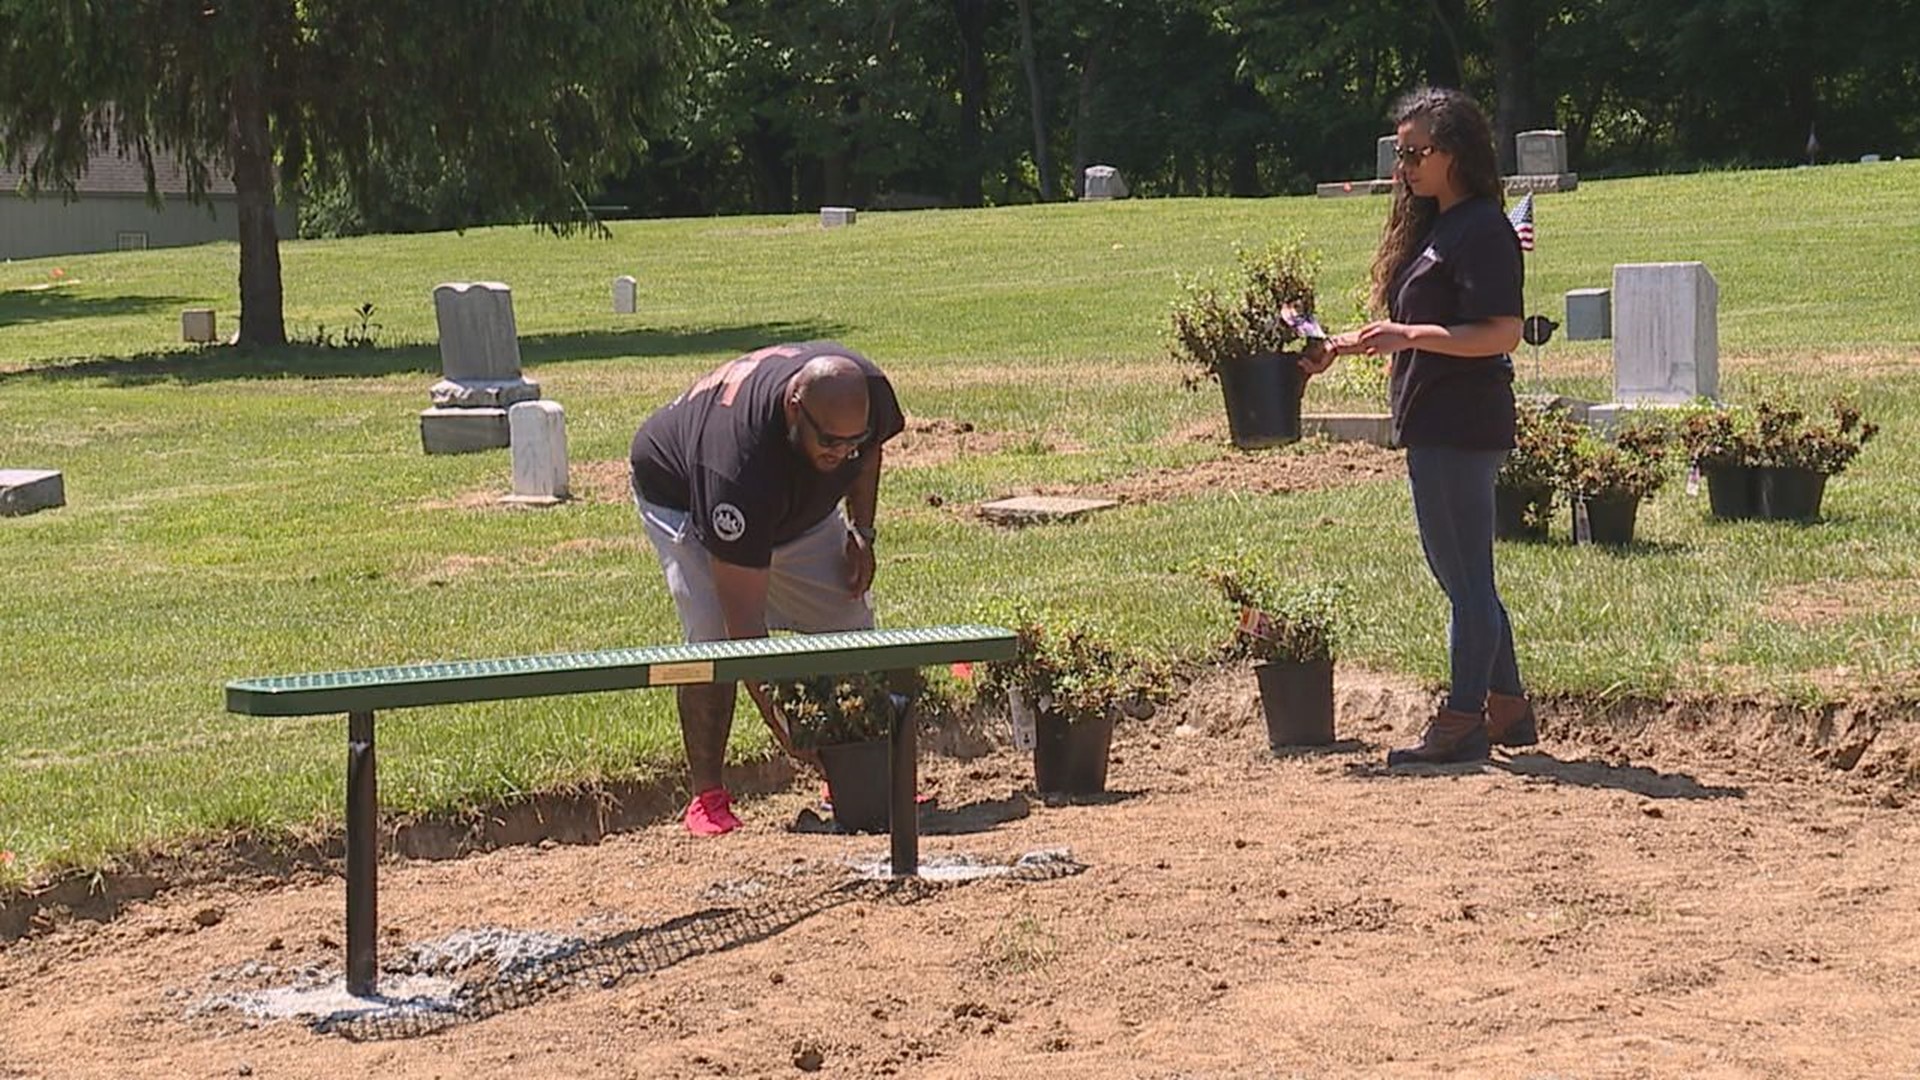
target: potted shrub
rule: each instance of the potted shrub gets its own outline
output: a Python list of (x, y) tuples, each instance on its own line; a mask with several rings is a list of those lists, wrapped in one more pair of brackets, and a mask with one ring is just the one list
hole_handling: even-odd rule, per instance
[(1683, 421), (1679, 435), (1690, 457), (1707, 478), (1714, 517), (1807, 521), (1818, 518), (1827, 479), (1845, 470), (1863, 447), (1877, 435), (1878, 426), (1864, 420), (1858, 407), (1844, 399), (1835, 399), (1830, 406), (1831, 423), (1812, 422), (1802, 410), (1766, 400), (1745, 409), (1698, 409)]
[(1572, 444), (1560, 486), (1567, 493), (1574, 509), (1576, 542), (1581, 541), (1580, 514), (1586, 514), (1586, 539), (1595, 544), (1622, 545), (1631, 544), (1640, 503), (1665, 483), (1669, 431), (1657, 417), (1645, 416), (1630, 420), (1612, 441), (1588, 431)]
[(1495, 479), (1495, 536), (1501, 539), (1543, 540), (1547, 537), (1554, 502), (1574, 447), (1585, 428), (1573, 420), (1564, 406), (1522, 400), (1516, 404), (1515, 444)]
[(1756, 517), (1754, 465), (1758, 452), (1751, 428), (1751, 417), (1743, 412), (1704, 403), (1684, 415), (1677, 428), (1676, 435), (1692, 468), (1698, 471), (1707, 484), (1711, 515), (1718, 519), (1737, 520)]
[(1068, 616), (1017, 609), (994, 620), (1015, 630), (1018, 642), (1013, 660), (990, 662), (977, 682), (982, 698), (1003, 694), (1007, 697), (1018, 743), (1032, 741), (1036, 789), (1043, 794), (1087, 795), (1104, 792), (1114, 723), (1121, 712), (1159, 697), (1158, 681), (1141, 661), (1118, 647), (1109, 637), (1085, 621)]
[(1313, 321), (1317, 259), (1296, 243), (1271, 247), (1259, 253), (1238, 252), (1238, 276), (1226, 283), (1197, 278), (1182, 282), (1183, 294), (1172, 307), (1168, 339), (1170, 356), (1183, 368), (1183, 383), (1191, 391), (1212, 380), (1221, 385), (1233, 445), (1245, 450), (1291, 443), (1300, 439), (1300, 407), (1306, 379), (1298, 364), (1303, 351), (1325, 348), (1325, 336)]
[(896, 692), (885, 675), (870, 672), (771, 682), (770, 698), (786, 723), (786, 735), (797, 750), (816, 752), (825, 773), (835, 821), (847, 832), (888, 832), (890, 824), (890, 737), (895, 723), (905, 722), (913, 695)]
[(1208, 575), (1237, 614), (1234, 632), (1226, 651), (1229, 658), (1252, 659), (1268, 732), (1269, 749), (1277, 754), (1285, 746), (1330, 744), (1334, 738), (1333, 663), (1344, 596), (1338, 585), (1319, 584), (1288, 587), (1245, 555)]
[(1827, 479), (1845, 470), (1867, 442), (1878, 434), (1878, 426), (1864, 421), (1859, 408), (1843, 398), (1831, 402), (1832, 424), (1810, 422), (1800, 410), (1763, 402), (1754, 406), (1755, 471), (1755, 506), (1760, 519), (1810, 521), (1818, 518)]

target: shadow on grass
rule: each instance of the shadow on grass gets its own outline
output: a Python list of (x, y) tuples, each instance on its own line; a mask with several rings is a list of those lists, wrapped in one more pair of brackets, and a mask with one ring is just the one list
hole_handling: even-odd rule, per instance
[[(272, 379), (366, 379), (413, 373), (431, 380), (439, 377), (442, 367), (436, 343), (353, 348), (296, 345), (269, 349), (220, 346), (144, 353), (125, 357), (93, 357), (0, 373), (0, 383), (31, 378), (93, 380), (120, 387)], [(744, 353), (770, 343), (834, 337), (845, 328), (831, 325), (775, 322), (739, 326), (525, 336), (519, 339), (523, 365), (530, 368), (553, 363), (626, 357), (670, 357)]]
[(190, 306), (204, 306), (204, 302), (195, 298), (172, 296), (80, 296), (57, 287), (48, 288), (30, 287), (0, 291), (0, 326), (100, 317), (145, 314)]
[(1611, 764), (1592, 760), (1564, 761), (1546, 753), (1528, 752), (1489, 762), (1492, 767), (1519, 775), (1544, 778), (1568, 786), (1625, 790), (1650, 798), (1697, 800), (1746, 797), (1746, 789), (1736, 786), (1707, 785), (1684, 773), (1665, 773), (1639, 766)]

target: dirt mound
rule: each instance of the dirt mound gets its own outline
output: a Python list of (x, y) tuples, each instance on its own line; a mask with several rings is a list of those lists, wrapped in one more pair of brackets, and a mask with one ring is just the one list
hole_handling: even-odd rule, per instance
[(971, 422), (945, 418), (908, 417), (905, 430), (885, 446), (885, 462), (888, 468), (916, 468), (943, 464), (964, 456), (999, 453), (1016, 443), (1017, 437), (1009, 433), (980, 431)]

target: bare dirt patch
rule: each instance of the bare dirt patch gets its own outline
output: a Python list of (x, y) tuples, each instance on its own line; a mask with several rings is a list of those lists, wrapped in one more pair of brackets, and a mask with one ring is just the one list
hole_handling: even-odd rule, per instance
[(1805, 627), (1826, 625), (1883, 613), (1913, 614), (1920, 611), (1920, 582), (1909, 580), (1807, 582), (1777, 589), (1767, 597), (1762, 609), (1769, 618)]
[(1292, 449), (1225, 456), (1182, 467), (1163, 467), (1085, 485), (1045, 485), (1012, 494), (1067, 495), (1116, 499), (1123, 503), (1157, 503), (1209, 493), (1281, 494), (1346, 487), (1404, 475), (1404, 463), (1397, 453), (1364, 443), (1313, 443)]
[(885, 465), (890, 468), (914, 468), (941, 465), (962, 457), (996, 454), (1023, 443), (1034, 443), (1058, 450), (1066, 447), (1071, 441), (1056, 437), (1019, 436), (1012, 433), (981, 431), (968, 421), (945, 418), (908, 417), (904, 432), (886, 444)]
[[(715, 842), (686, 838), (669, 818), (595, 843), (510, 847), (456, 860), (390, 862), (382, 882), (383, 955), (480, 927), (659, 947), (664, 963), (596, 968), (599, 977), (508, 1000), (486, 1018), (414, 1039), (358, 1041), (203, 1006), (210, 997), (338, 968), (341, 888), (333, 875), (162, 889), (104, 925), (72, 922), (0, 950), (0, 1076), (784, 1076), (806, 1071), (845, 1076), (1884, 1076), (1920, 1069), (1920, 924), (1920, 818), (1900, 806), (1916, 777), (1864, 772), (1873, 753), (1920, 746), (1910, 706), (1802, 712), (1755, 704), (1547, 704), (1545, 744), (1480, 766), (1385, 771), (1380, 749), (1410, 736), (1429, 697), (1399, 680), (1342, 672), (1338, 745), (1270, 756), (1244, 670), (1206, 675), (1178, 705), (1120, 727), (1106, 799), (1052, 806), (1032, 796), (1030, 763), (975, 731), (971, 758), (929, 757), (925, 785), (939, 796), (923, 851), (998, 859), (1066, 847), (1086, 871), (1053, 879), (846, 891), (849, 863), (883, 856), (885, 839), (792, 833), (785, 828), (818, 794), (808, 782), (743, 802), (746, 830)], [(1871, 730), (1874, 738), (1854, 762), (1818, 754)]]

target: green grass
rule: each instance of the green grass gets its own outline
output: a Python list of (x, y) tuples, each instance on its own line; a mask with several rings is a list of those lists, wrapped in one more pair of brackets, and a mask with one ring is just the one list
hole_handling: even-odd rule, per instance
[[(506, 454), (426, 458), (414, 419), (438, 370), (429, 290), (442, 279), (511, 282), (528, 371), (565, 407), (575, 465), (621, 460), (634, 425), (697, 373), (724, 357), (780, 337), (839, 336), (891, 370), (909, 411), (1012, 434), (1003, 452), (890, 473), (883, 492), (881, 618), (896, 626), (957, 620), (994, 595), (1022, 593), (1098, 615), (1159, 653), (1198, 659), (1220, 638), (1225, 614), (1187, 568), (1241, 543), (1257, 544), (1298, 575), (1347, 581), (1356, 599), (1349, 659), (1439, 682), (1444, 676), (1443, 605), (1420, 560), (1403, 486), (1395, 481), (1284, 498), (1221, 494), (1115, 511), (1074, 527), (990, 532), (951, 509), (1026, 484), (1087, 482), (1209, 454), (1166, 434), (1220, 414), (1217, 391), (1183, 394), (1161, 353), (1161, 326), (1179, 274), (1231, 265), (1234, 245), (1301, 236), (1323, 251), (1327, 322), (1347, 321), (1385, 200), (1189, 200), (866, 215), (853, 230), (821, 231), (809, 216), (617, 223), (612, 241), (556, 240), (521, 229), (284, 245), (290, 329), (308, 338), (372, 301), (380, 348), (255, 355), (177, 347), (178, 308), (210, 304), (234, 327), (235, 250), (222, 246), (0, 264), (0, 466), (62, 469), (70, 506), (1, 524), (0, 849), (17, 853), (0, 880), (16, 883), (234, 829), (270, 836), (337, 821), (344, 727), (337, 719), (259, 721), (222, 712), (220, 685), (237, 676), (672, 641), (672, 608), (628, 506), (588, 499), (548, 512), (503, 512), (461, 497), (507, 490)], [(1608, 181), (1540, 200), (1529, 309), (1557, 314), (1564, 289), (1608, 283), (1614, 262), (1703, 258), (1718, 279), (1725, 393), (1856, 394), (1885, 433), (1828, 493), (1826, 522), (1808, 528), (1715, 524), (1674, 485), (1642, 512), (1643, 547), (1621, 556), (1557, 545), (1502, 545), (1499, 564), (1528, 676), (1540, 690), (1623, 693), (1692, 688), (1820, 698), (1909, 684), (1920, 659), (1920, 481), (1912, 478), (1920, 427), (1920, 327), (1899, 270), (1920, 228), (1920, 164)], [(666, 694), (622, 694), (396, 712), (381, 725), (384, 805), (408, 813), (471, 806), (535, 790), (678, 770), (678, 739)], [(1605, 398), (1607, 344), (1555, 342), (1542, 364), (1554, 389)], [(608, 281), (623, 272), (641, 280), (642, 316), (610, 315)], [(1833, 593), (1847, 601), (1817, 618), (1779, 618), (1779, 598)], [(756, 724), (739, 724), (735, 753), (765, 753)], [(1323, 381), (1314, 404), (1357, 405)]]

